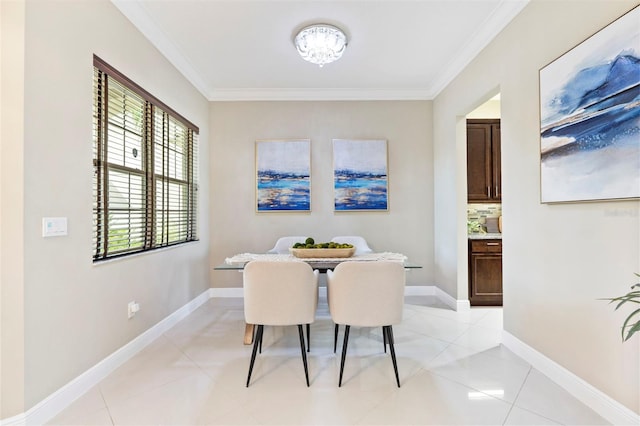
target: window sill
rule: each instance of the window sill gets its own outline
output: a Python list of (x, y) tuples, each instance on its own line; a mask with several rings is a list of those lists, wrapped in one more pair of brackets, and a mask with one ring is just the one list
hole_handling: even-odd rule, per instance
[(97, 267), (104, 265), (122, 261), (132, 260), (144, 256), (146, 256), (170, 250), (174, 250), (190, 246), (194, 244), (200, 243), (200, 240), (196, 240), (192, 241), (159, 248), (134, 253), (106, 259), (96, 260), (92, 262), (92, 266)]

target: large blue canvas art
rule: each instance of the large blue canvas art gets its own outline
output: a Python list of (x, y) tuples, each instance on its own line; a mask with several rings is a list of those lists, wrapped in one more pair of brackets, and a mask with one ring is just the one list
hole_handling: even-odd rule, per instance
[(334, 207), (335, 211), (366, 210), (388, 210), (387, 140), (355, 140), (333, 139), (334, 181)]
[(541, 201), (545, 203), (640, 198), (640, 7), (637, 7), (540, 70), (541, 166)]
[(310, 140), (262, 140), (256, 142), (256, 195), (258, 212), (283, 211), (310, 211)]

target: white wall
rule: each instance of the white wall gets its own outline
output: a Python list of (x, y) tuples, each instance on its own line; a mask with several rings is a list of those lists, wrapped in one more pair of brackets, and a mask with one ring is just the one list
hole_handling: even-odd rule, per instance
[(500, 117), (500, 111), (501, 107), (499, 99), (491, 99), (469, 113), (466, 117), (468, 119), (488, 119), (492, 118), (499, 119)]
[[(5, 285), (24, 290), (24, 299), (15, 316), (24, 319), (24, 404), (3, 409), (0, 417), (4, 418), (25, 411), (207, 289), (209, 285), (208, 230), (208, 102), (152, 46), (109, 1), (35, 1), (26, 3), (24, 42), (25, 49), (24, 80), (16, 100), (23, 100), (23, 139), (13, 138), (14, 150), (24, 150), (24, 162), (15, 166), (24, 170), (24, 187), (14, 199), (25, 201), (17, 209), (24, 209), (22, 217), (10, 222), (4, 221), (8, 210), (3, 193), (2, 213), (3, 237), (5, 224), (25, 224), (14, 230), (24, 242), (24, 250), (13, 254), (16, 260), (24, 264), (22, 280), (19, 273), (2, 282), (4, 301)], [(201, 154), (200, 241), (135, 257), (93, 265), (91, 248), (92, 230), (92, 57), (95, 53), (200, 127)], [(68, 236), (44, 239), (41, 235), (41, 219), (46, 216), (68, 217)], [(4, 356), (22, 348), (6, 349), (11, 343), (2, 332), (3, 388), (8, 377)], [(127, 320), (127, 303), (133, 300), (140, 302), (141, 310), (134, 319)]]
[(520, 14), (434, 101), (434, 124), (435, 180), (436, 280), (448, 293), (462, 295), (466, 290), (466, 232), (460, 224), (467, 202), (459, 196), (466, 193), (466, 184), (461, 171), (465, 169), (463, 116), (500, 89), (502, 106), (502, 171), (504, 230), (503, 234), (504, 310), (505, 330), (637, 413), (640, 412), (640, 341), (637, 337), (623, 345), (620, 340), (620, 328), (625, 315), (599, 299), (624, 294), (637, 279), (632, 274), (640, 270), (640, 201), (603, 202), (545, 205), (540, 203), (538, 70), (636, 5), (638, 1), (553, 1), (533, 0)]
[[(366, 238), (370, 246), (377, 251), (402, 252), (423, 269), (408, 272), (408, 284), (432, 285), (433, 239), (433, 199), (431, 102), (213, 102), (210, 111), (212, 148), (210, 157), (212, 206), (211, 217), (211, 265), (221, 264), (227, 256), (245, 252), (264, 252), (271, 248), (278, 237), (286, 235), (307, 235), (324, 242), (337, 235), (360, 235)], [(255, 139), (311, 138), (311, 213), (255, 213)], [(389, 212), (333, 212), (332, 143), (333, 138), (388, 139), (389, 181)], [(212, 276), (211, 287), (241, 287), (241, 275), (236, 272), (215, 271)]]
[(0, 265), (0, 419), (22, 412), (24, 405), (24, 322), (23, 251), (24, 243), (22, 234), (24, 181), (23, 175), (24, 101), (23, 93), (24, 83), (24, 38), (25, 4), (21, 1), (0, 2), (0, 50), (1, 54), (0, 69)]

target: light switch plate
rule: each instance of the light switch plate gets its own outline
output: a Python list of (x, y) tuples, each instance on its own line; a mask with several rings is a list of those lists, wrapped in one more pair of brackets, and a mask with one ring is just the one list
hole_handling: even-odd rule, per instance
[(63, 236), (67, 234), (67, 217), (46, 217), (42, 219), (42, 233), (43, 237)]

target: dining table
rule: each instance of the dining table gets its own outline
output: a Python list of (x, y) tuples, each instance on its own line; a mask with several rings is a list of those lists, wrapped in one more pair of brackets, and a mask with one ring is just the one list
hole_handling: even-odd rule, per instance
[[(307, 263), (315, 270), (325, 274), (327, 270), (332, 270), (342, 262), (351, 261), (365, 262), (370, 261), (392, 261), (401, 262), (407, 271), (408, 270), (423, 268), (420, 265), (410, 262), (405, 255), (399, 253), (387, 252), (373, 252), (343, 257), (327, 257), (307, 258), (297, 257), (292, 254), (250, 253), (241, 253), (225, 259), (224, 263), (216, 266), (212, 269), (219, 271), (242, 271), (247, 263), (255, 260), (279, 262), (286, 261), (301, 261)], [(254, 324), (246, 324), (243, 342), (246, 346), (252, 344), (254, 333)]]

